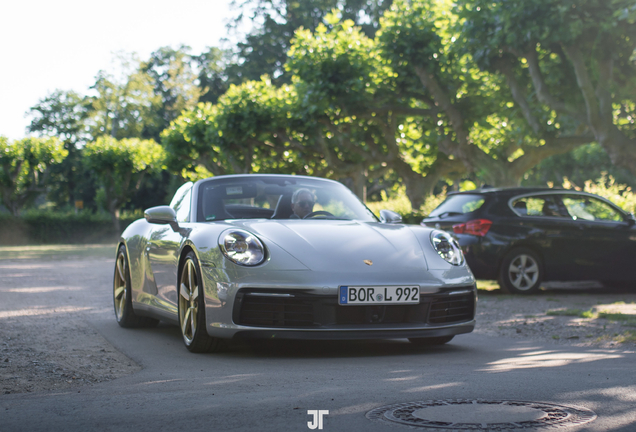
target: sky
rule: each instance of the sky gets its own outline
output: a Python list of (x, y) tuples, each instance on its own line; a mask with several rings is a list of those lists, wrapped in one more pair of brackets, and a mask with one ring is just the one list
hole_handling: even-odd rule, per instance
[(183, 44), (190, 46), (196, 55), (209, 46), (220, 46), (220, 39), (228, 36), (225, 23), (233, 14), (230, 8), (230, 0), (110, 0), (106, 1), (86, 0), (3, 0), (0, 4), (0, 117), (0, 134), (13, 140), (25, 137), (30, 120), (25, 114), (29, 109), (55, 90), (72, 90), (85, 95), (100, 70), (113, 71), (116, 52), (137, 53), (141, 59), (147, 58), (150, 53), (163, 46), (177, 47)]

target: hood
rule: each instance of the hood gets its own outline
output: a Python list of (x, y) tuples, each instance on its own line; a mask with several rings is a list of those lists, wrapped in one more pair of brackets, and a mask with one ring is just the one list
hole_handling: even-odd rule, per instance
[[(340, 272), (355, 272), (359, 271), (384, 273), (389, 272), (428, 270), (421, 246), (413, 232), (405, 225), (389, 225), (377, 223), (363, 223), (355, 221), (309, 220), (256, 221), (241, 221), (235, 224), (257, 235), (265, 244), (274, 243), (297, 259), (309, 269), (317, 271)], [(372, 265), (365, 264), (365, 260), (371, 262)], [(277, 258), (272, 256), (272, 261)]]

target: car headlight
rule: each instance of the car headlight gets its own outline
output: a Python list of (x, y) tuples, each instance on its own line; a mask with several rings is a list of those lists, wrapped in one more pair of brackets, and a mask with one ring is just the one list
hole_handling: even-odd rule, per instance
[(245, 266), (254, 266), (262, 263), (265, 259), (265, 248), (262, 242), (255, 236), (247, 231), (239, 230), (231, 230), (222, 233), (219, 239), (219, 246), (224, 255), (231, 261), (237, 264)]
[(451, 264), (457, 266), (462, 265), (464, 261), (464, 257), (460, 247), (456, 240), (451, 235), (446, 232), (437, 230), (432, 232), (430, 237), (433, 248), (442, 258)]

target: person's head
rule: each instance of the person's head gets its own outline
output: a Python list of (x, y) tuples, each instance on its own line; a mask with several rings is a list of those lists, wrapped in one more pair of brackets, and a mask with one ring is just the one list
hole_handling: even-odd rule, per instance
[(312, 192), (304, 187), (300, 189), (296, 190), (292, 196), (292, 205), (291, 203), (292, 210), (299, 218), (303, 218), (307, 215), (312, 212), (315, 202), (315, 198)]

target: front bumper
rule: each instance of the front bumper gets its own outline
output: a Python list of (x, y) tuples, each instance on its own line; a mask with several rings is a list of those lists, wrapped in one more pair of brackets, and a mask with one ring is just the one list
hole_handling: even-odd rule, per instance
[(475, 285), (440, 289), (433, 293), (421, 294), (419, 305), (340, 306), (335, 295), (322, 295), (304, 290), (281, 290), (258, 288), (243, 288), (237, 293), (233, 303), (232, 324), (219, 324), (208, 326), (208, 333), (212, 336), (227, 338), (325, 339), (359, 339), (435, 337), (456, 335), (473, 331), (475, 324), (475, 313), (477, 297)]

